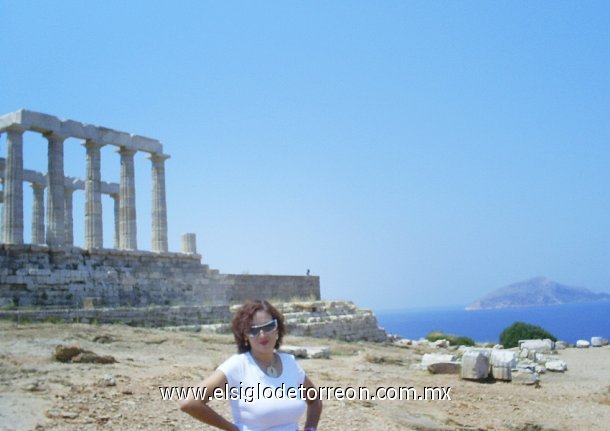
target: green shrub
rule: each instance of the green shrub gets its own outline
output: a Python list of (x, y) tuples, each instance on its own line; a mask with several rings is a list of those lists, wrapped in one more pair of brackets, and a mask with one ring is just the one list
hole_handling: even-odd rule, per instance
[(532, 339), (550, 339), (557, 342), (557, 338), (541, 327), (523, 322), (516, 322), (503, 330), (500, 336), (499, 342), (506, 348), (517, 347), (519, 340)]
[(464, 336), (460, 336), (449, 334), (444, 333), (440, 331), (431, 331), (425, 338), (429, 341), (434, 342), (438, 340), (444, 339), (448, 341), (450, 345), (458, 346), (462, 345), (467, 346), (475, 346), (475, 341), (468, 337)]

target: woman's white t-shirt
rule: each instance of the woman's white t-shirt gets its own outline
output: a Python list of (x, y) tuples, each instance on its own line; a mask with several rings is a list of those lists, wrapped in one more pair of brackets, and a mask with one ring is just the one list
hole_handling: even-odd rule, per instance
[(255, 362), (250, 352), (233, 355), (217, 368), (224, 373), (228, 383), (229, 393), (225, 394), (230, 401), (233, 419), (240, 431), (294, 431), (298, 429), (298, 423), (306, 408), (301, 388), (306, 374), (292, 355), (285, 353), (278, 353), (282, 366), (282, 374), (276, 378), (266, 375)]

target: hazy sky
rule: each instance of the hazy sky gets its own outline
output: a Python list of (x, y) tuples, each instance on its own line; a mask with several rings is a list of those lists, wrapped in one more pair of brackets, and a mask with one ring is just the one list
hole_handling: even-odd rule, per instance
[[(54, 1), (0, 0), (2, 27), (0, 39), (0, 114), (23, 108), (159, 139), (171, 158), (166, 164), (170, 249), (178, 252), (182, 232), (195, 232), (204, 262), (225, 273), (319, 274), (323, 299), (353, 299), (358, 305), (378, 309), (440, 305), (463, 305), (496, 288), (540, 274), (566, 284), (610, 293), (610, 4), (606, 1), (443, 2), (373, 1), (232, 2), (224, 1)], [(150, 249), (150, 162), (140, 153), (136, 158), (139, 248)], [(25, 134), (25, 168), (46, 171), (46, 144), (39, 136)], [(85, 177), (85, 151), (76, 139), (65, 141), (65, 174)], [(102, 149), (103, 180), (118, 182), (119, 158), (109, 147)], [(83, 192), (74, 195), (76, 245), (83, 245)], [(111, 246), (111, 200), (104, 198), (105, 245)], [(26, 242), (29, 238), (30, 213), (26, 206)], [(5, 136), (1, 136), (0, 153), (5, 158)], [(32, 192), (24, 186), (26, 205)]]

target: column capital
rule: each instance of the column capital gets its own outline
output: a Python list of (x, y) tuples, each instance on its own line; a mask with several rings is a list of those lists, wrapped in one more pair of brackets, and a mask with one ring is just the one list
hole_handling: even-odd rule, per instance
[(107, 144), (97, 142), (93, 140), (89, 139), (86, 139), (84, 143), (82, 143), (83, 146), (88, 149), (90, 148), (93, 149), (98, 149), (106, 145)]
[(62, 142), (68, 138), (68, 136), (66, 136), (60, 135), (52, 131), (51, 131), (41, 134), (50, 141), (58, 142)]
[(121, 146), (115, 151), (117, 152), (122, 156), (132, 156), (136, 154), (137, 150), (134, 150), (127, 147)]
[(38, 183), (39, 182), (31, 182), (30, 186), (35, 190), (44, 190), (46, 187), (46, 185)]
[(154, 162), (162, 162), (170, 158), (171, 158), (171, 156), (167, 154), (159, 153), (150, 153), (149, 156), (147, 156), (148, 159)]
[(0, 130), (0, 134), (3, 133), (9, 132), (18, 133), (22, 133), (28, 130), (27, 128), (19, 124), (12, 124)]

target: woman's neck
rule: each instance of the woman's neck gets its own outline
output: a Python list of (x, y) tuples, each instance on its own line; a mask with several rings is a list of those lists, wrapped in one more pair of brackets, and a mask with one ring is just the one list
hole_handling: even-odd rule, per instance
[(270, 365), (275, 360), (275, 356), (273, 351), (269, 352), (268, 354), (266, 353), (263, 354), (259, 353), (255, 353), (255, 352), (251, 350), (250, 353), (257, 361), (261, 363), (266, 365)]

